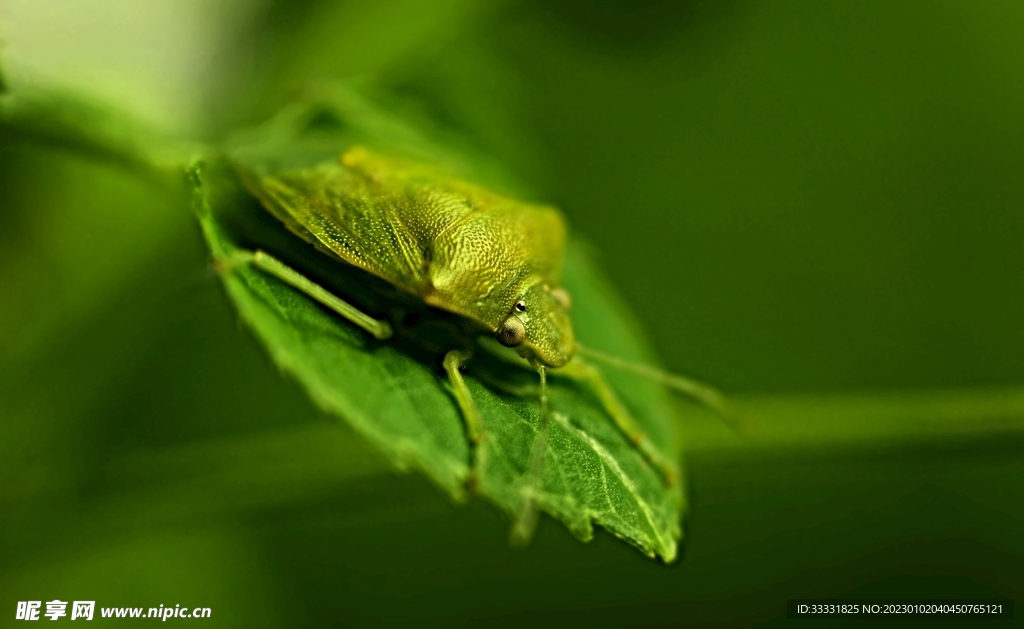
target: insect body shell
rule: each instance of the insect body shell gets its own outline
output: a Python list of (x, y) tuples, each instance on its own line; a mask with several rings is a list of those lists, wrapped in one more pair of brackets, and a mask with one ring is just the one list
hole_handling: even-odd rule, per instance
[(524, 332), (521, 353), (556, 368), (570, 359), (576, 346), (565, 297), (559, 286), (567, 231), (561, 215), (554, 209), (517, 202), (468, 183), (444, 175), (429, 167), (371, 153), (359, 147), (345, 151), (339, 160), (305, 168), (269, 173), (257, 173), (240, 169), (244, 183), (279, 220), (300, 237), (418, 297), (430, 305), (470, 318), (496, 333), (504, 328)]

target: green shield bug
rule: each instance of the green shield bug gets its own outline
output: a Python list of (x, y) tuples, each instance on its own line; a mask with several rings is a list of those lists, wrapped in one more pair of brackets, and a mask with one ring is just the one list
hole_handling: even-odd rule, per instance
[[(515, 351), (537, 371), (540, 381), (541, 422), (547, 422), (547, 375), (550, 368), (590, 388), (610, 418), (670, 486), (679, 477), (678, 463), (665, 457), (647, 437), (589, 358), (654, 379), (692, 396), (718, 410), (725, 409), (721, 396), (705, 385), (585, 348), (576, 341), (570, 316), (571, 298), (559, 282), (567, 238), (567, 225), (558, 210), (518, 201), (454, 176), (439, 167), (354, 146), (314, 165), (261, 167), (234, 163), (239, 178), (260, 204), (290, 230), (328, 256), (366, 272), (419, 303), (466, 321), (466, 337), (488, 337)], [(232, 263), (253, 265), (301, 291), (382, 341), (395, 333), (395, 322), (369, 313), (260, 249), (235, 252)], [(486, 435), (482, 418), (461, 372), (479, 349), (475, 338), (465, 338), (444, 349), (442, 365), (451, 384), (474, 453)], [(479, 477), (478, 460), (474, 455), (472, 480)]]

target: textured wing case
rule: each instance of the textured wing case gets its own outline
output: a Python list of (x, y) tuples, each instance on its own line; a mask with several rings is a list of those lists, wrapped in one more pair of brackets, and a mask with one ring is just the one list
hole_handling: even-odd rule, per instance
[(372, 155), (361, 149), (352, 149), (337, 162), (260, 176), (242, 170), (242, 179), (265, 207), (299, 236), (347, 262), (368, 271), (438, 307), (469, 316), (495, 329), (524, 288), (539, 282), (558, 283), (565, 239), (565, 227), (557, 211), (512, 201), (466, 183), (446, 179), (419, 166)]

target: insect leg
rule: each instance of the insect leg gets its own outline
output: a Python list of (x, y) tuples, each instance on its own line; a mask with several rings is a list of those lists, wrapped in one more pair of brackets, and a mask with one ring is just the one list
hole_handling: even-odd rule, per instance
[(365, 330), (381, 341), (392, 336), (392, 328), (387, 321), (374, 319), (354, 306), (344, 301), (288, 266), (262, 251), (237, 250), (233, 248), (226, 249), (219, 245), (220, 239), (212, 235), (217, 229), (212, 219), (212, 213), (202, 178), (203, 163), (197, 159), (187, 169), (193, 185), (193, 207), (213, 250), (215, 264), (219, 270), (228, 271), (238, 265), (252, 265), (274, 276), (316, 300)]
[(381, 341), (392, 336), (392, 328), (387, 321), (375, 319), (349, 303), (344, 301), (314, 282), (265, 252), (258, 250), (254, 252), (242, 250), (231, 253), (228, 264), (249, 264), (272, 275), (304, 293), (365, 330)]
[(468, 362), (472, 355), (472, 351), (455, 349), (448, 352), (443, 361), (443, 366), (448, 376), (453, 388), (457, 403), (466, 422), (467, 435), (472, 449), (472, 465), (470, 487), (474, 487), (479, 481), (479, 474), (482, 467), (482, 458), (481, 445), (485, 436), (482, 418), (462, 375), (460, 369)]
[(531, 462), (520, 491), (521, 499), (517, 515), (510, 534), (510, 541), (516, 546), (525, 546), (531, 540), (536, 529), (539, 514), (535, 499), (543, 484), (542, 474), (549, 430), (547, 372), (546, 366), (538, 362), (533, 364), (540, 376), (540, 422), (538, 431), (531, 449)]
[(635, 421), (604, 378), (599, 370), (577, 357), (559, 369), (560, 373), (587, 384), (594, 392), (619, 429), (635, 444), (647, 461), (661, 473), (669, 485), (674, 485), (677, 481), (679, 474), (677, 463), (663, 456), (655, 447), (643, 430)]

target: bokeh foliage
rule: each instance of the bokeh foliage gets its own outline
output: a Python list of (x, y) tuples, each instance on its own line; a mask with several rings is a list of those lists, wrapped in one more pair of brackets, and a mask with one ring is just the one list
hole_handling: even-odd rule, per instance
[[(734, 390), (765, 427), (759, 441), (740, 443), (702, 412), (682, 404), (692, 498), (686, 555), (671, 569), (655, 565), (606, 535), (585, 546), (548, 521), (529, 550), (509, 550), (501, 517), (479, 503), (457, 508), (415, 476), (394, 476), (377, 456), (317, 412), (296, 387), (281, 379), (243, 330), (210, 273), (192, 219), (175, 200), (111, 169), (0, 137), (0, 521), (0, 587), (12, 600), (76, 596), (126, 605), (208, 604), (223, 623), (249, 626), (380, 620), (479, 620), (499, 617), (582, 622), (716, 620), (781, 623), (785, 599), (800, 596), (1017, 596), (1024, 592), (1022, 417), (1024, 277), (1024, 154), (1019, 149), (1024, 133), (1024, 12), (1016, 3), (876, 2), (803, 4), (732, 2), (279, 3), (246, 11), (218, 8), (203, 19), (231, 16), (220, 58), (230, 60), (191, 129), (216, 139), (238, 124), (260, 122), (307, 79), (353, 73), (385, 103), (472, 150), (488, 154), (561, 208), (601, 254), (604, 268), (636, 311), (666, 365)], [(18, 81), (18, 38), (11, 34), (12, 83)]]

